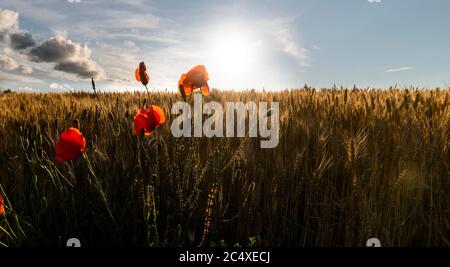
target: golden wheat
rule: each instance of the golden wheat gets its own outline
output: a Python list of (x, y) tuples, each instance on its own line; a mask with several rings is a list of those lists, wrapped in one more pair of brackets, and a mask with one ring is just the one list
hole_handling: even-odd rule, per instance
[[(224, 245), (259, 245), (258, 240), (273, 246), (363, 246), (368, 238), (376, 236), (387, 246), (433, 246), (450, 245), (450, 204), (449, 141), (450, 125), (449, 90), (402, 90), (398, 89), (380, 90), (339, 89), (317, 90), (306, 88), (279, 92), (234, 92), (214, 91), (207, 100), (223, 103), (227, 101), (280, 101), (280, 143), (275, 149), (260, 149), (258, 138), (175, 138), (170, 134), (171, 106), (181, 98), (173, 93), (151, 93), (151, 101), (164, 109), (168, 121), (148, 139), (133, 134), (133, 114), (148, 101), (145, 93), (99, 93), (35, 94), (13, 93), (0, 95), (0, 193), (5, 196), (6, 212), (0, 219), (0, 246), (41, 245), (61, 246), (61, 240), (76, 236), (87, 246), (133, 245), (138, 246), (207, 246), (212, 243)], [(75, 119), (79, 119), (81, 129), (88, 142), (84, 156), (57, 166), (50, 160), (59, 135)]]

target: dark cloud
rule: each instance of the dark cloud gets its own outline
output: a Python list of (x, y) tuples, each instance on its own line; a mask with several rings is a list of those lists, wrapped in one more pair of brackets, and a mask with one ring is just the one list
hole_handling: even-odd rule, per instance
[[(102, 78), (104, 74), (103, 70), (97, 66), (95, 62), (90, 57), (91, 51), (87, 46), (71, 41), (64, 35), (59, 34), (38, 44), (31, 33), (19, 29), (18, 13), (14, 11), (0, 8), (0, 42), (6, 42), (11, 49), (16, 50), (27, 50), (21, 53), (27, 55), (28, 60), (39, 63), (42, 62), (51, 63), (55, 63), (54, 69), (75, 75), (80, 78)], [(16, 70), (25, 73), (32, 73), (33, 69), (31, 66), (17, 63), (14, 59), (6, 55), (0, 54), (0, 68), (10, 70)], [(71, 2), (81, 2), (77, 0)]]
[(72, 61), (62, 62), (55, 65), (54, 69), (57, 70), (64, 71), (64, 72), (76, 74), (79, 78), (91, 78), (91, 77), (95, 78), (99, 76), (100, 72), (97, 67), (92, 61), (88, 60), (84, 60), (80, 61)]
[(90, 59), (90, 49), (85, 45), (83, 46), (70, 40), (66, 39), (66, 37), (61, 35), (57, 35), (32, 48), (28, 53), (30, 60), (37, 62), (43, 62), (56, 63), (54, 69), (68, 73), (75, 74), (80, 78), (90, 78), (92, 77), (97, 78), (104, 72)]
[(13, 49), (18, 50), (22, 50), (31, 47), (35, 46), (36, 44), (35, 40), (34, 40), (32, 35), (28, 32), (15, 32), (9, 34), (9, 46)]
[(52, 62), (57, 63), (66, 61), (71, 59), (76, 58), (88, 57), (89, 51), (87, 47), (83, 47), (79, 44), (73, 42), (60, 35), (59, 35), (47, 40), (41, 44), (31, 49), (29, 53), (29, 56), (32, 61), (39, 62)]

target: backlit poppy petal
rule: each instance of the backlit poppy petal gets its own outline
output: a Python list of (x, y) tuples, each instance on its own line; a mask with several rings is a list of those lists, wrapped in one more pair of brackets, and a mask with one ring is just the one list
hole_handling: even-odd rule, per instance
[[(191, 69), (187, 74), (183, 74), (179, 81), (179, 90), (183, 97), (186, 95), (191, 95), (192, 91), (198, 88), (202, 88), (201, 89), (202, 94), (206, 96), (209, 95), (210, 90), (207, 82), (209, 79), (209, 75), (204, 65), (198, 65)], [(181, 91), (183, 88), (184, 92)]]
[(203, 85), (201, 89), (201, 91), (204, 96), (208, 96), (210, 91), (209, 87), (206, 83), (206, 85)]
[(143, 130), (146, 136), (151, 135), (151, 132), (165, 122), (165, 116), (163, 111), (159, 106), (151, 105), (148, 110), (142, 109), (134, 116), (134, 129), (136, 134), (140, 135)]
[(191, 95), (191, 94), (193, 90), (192, 91), (192, 86), (189, 84), (187, 84), (184, 86), (184, 90), (186, 95)]
[(159, 125), (164, 123), (166, 119), (165, 118), (164, 112), (163, 111), (160, 107), (153, 105), (152, 106), (155, 115), (156, 121), (157, 119), (157, 124)]
[(135, 73), (135, 77), (137, 81), (140, 81), (139, 68), (136, 68)]
[(183, 97), (185, 100), (185, 97), (191, 94), (192, 90), (192, 86), (186, 80), (187, 76), (188, 78), (187, 74), (182, 74), (179, 81), (179, 89), (180, 93)]
[(187, 76), (186, 74), (182, 74), (179, 80), (178, 84), (179, 86), (184, 84), (185, 80)]
[(187, 74), (182, 74), (180, 78), (179, 83), (180, 84), (184, 83), (185, 80), (187, 76)]

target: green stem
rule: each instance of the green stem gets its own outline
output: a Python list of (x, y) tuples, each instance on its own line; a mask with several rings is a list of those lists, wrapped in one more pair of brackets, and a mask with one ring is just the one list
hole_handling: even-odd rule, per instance
[(156, 129), (156, 124), (154, 116), (154, 111), (152, 105), (150, 103), (150, 95), (147, 85), (144, 85), (146, 89), (148, 96), (148, 100), (147, 107), (150, 107), (151, 119), (153, 123), (155, 126), (155, 131)]

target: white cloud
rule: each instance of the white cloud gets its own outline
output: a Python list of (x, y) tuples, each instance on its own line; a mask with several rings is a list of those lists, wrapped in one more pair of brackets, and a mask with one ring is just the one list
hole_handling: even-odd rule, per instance
[(280, 43), (282, 47), (282, 51), (296, 59), (299, 65), (304, 67), (309, 66), (309, 59), (308, 54), (309, 50), (303, 47), (295, 35), (291, 25), (292, 19), (290, 20), (281, 20), (273, 22), (272, 26), (273, 34), (275, 35), (275, 39)]
[[(144, 60), (140, 54), (139, 56), (140, 51), (139, 47), (137, 47), (135, 43), (130, 41), (126, 41), (121, 44), (114, 44), (102, 42), (96, 42), (93, 46), (96, 52), (96, 55), (99, 55), (98, 60), (99, 64), (101, 68), (107, 69), (108, 73), (108, 80), (118, 82), (127, 83), (125, 82), (131, 83), (134, 79), (134, 70), (137, 66), (140, 60)], [(153, 69), (153, 64), (147, 64), (151, 72)], [(151, 73), (151, 80), (153, 80), (153, 73)]]
[[(241, 18), (215, 18), (208, 15), (201, 19), (193, 12), (158, 10), (158, 6), (142, 0), (127, 1), (115, 0), (108, 1), (108, 5), (98, 1), (73, 1), (65, 0), (58, 4), (41, 1), (35, 1), (25, 4), (21, 1), (13, 1), (7, 6), (20, 12), (21, 18), (26, 17), (28, 22), (37, 23), (48, 31), (31, 32), (38, 37), (38, 44), (31, 48), (33, 57), (37, 62), (27, 62), (28, 58), (20, 58), (19, 53), (11, 55), (19, 63), (29, 63), (34, 68), (33, 77), (48, 79), (43, 89), (47, 89), (50, 82), (56, 81), (59, 89), (62, 81), (68, 82), (78, 88), (79, 79), (73, 73), (89, 77), (95, 68), (94, 63), (107, 73), (106, 80), (97, 84), (105, 86), (111, 82), (120, 87), (143, 87), (133, 79), (133, 72), (139, 61), (143, 60), (148, 64), (151, 78), (151, 86), (160, 89), (168, 88), (175, 90), (180, 73), (185, 72), (195, 64), (206, 63), (208, 57), (204, 57), (203, 44), (212, 38), (206, 32), (212, 25), (221, 21), (227, 25)], [(261, 16), (257, 18), (242, 18), (246, 23), (238, 23), (238, 30), (250, 29), (249, 41), (255, 42), (254, 55), (251, 59), (255, 67), (264, 65), (258, 75), (266, 77), (257, 82), (255, 70), (249, 72), (255, 76), (248, 75), (241, 83), (234, 81), (228, 83), (230, 88), (285, 86), (284, 84), (295, 84), (299, 78), (291, 79), (275, 65), (287, 61), (291, 65), (297, 64), (299, 69), (310, 64), (309, 50), (317, 49), (310, 45), (304, 46), (295, 18)], [(212, 71), (212, 86), (216, 83), (222, 86), (221, 82), (226, 85), (225, 80), (234, 80)], [(49, 31), (56, 33), (53, 42), (47, 42), (53, 38), (38, 36)], [(273, 55), (284, 54), (283, 60), (275, 61)], [(75, 62), (67, 58), (86, 59)], [(62, 51), (59, 53), (49, 53), (49, 46), (51, 51)], [(281, 80), (290, 79), (282, 84), (277, 83)], [(211, 22), (206, 25), (202, 22), (207, 19)], [(278, 75), (266, 75), (275, 71)], [(69, 30), (73, 43), (68, 37)], [(54, 68), (65, 71), (55, 71)], [(23, 55), (30, 54), (23, 51)], [(20, 70), (27, 71), (25, 67)], [(103, 46), (98, 44), (109, 44)]]
[(23, 73), (25, 74), (29, 74), (33, 73), (33, 68), (31, 66), (27, 65), (25, 65), (21, 64), (18, 69)]
[(17, 71), (21, 72), (25, 74), (29, 74), (33, 72), (33, 68), (32, 67), (28, 65), (22, 64), (17, 63), (13, 58), (6, 54), (0, 54), (0, 68), (11, 71)]
[(53, 9), (49, 8), (50, 5), (54, 5), (56, 3), (44, 3), (47, 2), (59, 2), (62, 0), (56, 1), (46, 1), (42, 0), (26, 1), (19, 1), (0, 1), (4, 5), (13, 10), (19, 11), (21, 17), (25, 17), (36, 23), (59, 23), (63, 21), (66, 16), (66, 12), (61, 12), (61, 9)]
[(57, 83), (51, 83), (49, 86), (50, 89), (56, 91), (72, 91), (74, 90), (69, 84), (65, 83), (61, 84)]
[(39, 91), (31, 87), (27, 86), (23, 87), (21, 87), (17, 90), (19, 91), (26, 92), (37, 92)]
[[(160, 31), (161, 25), (161, 18), (153, 13), (152, 7), (145, 3), (134, 3), (127, 1), (120, 1), (121, 8), (117, 8), (117, 3), (106, 4), (93, 1), (91, 2), (86, 2), (86, 5), (80, 5), (80, 11), (86, 19), (80, 18), (75, 23), (66, 20), (67, 23), (70, 23), (70, 30), (72, 34), (91, 36), (95, 39), (117, 39), (120, 41), (132, 39), (147, 41), (151, 41), (172, 42), (172, 36), (166, 36), (164, 31)], [(67, 25), (59, 23), (52, 28), (57, 31), (63, 31), (67, 29)]]
[(8, 70), (14, 70), (18, 68), (19, 66), (14, 59), (6, 55), (2, 54), (0, 54), (0, 68), (2, 68)]
[(17, 83), (17, 82), (28, 83), (40, 84), (44, 83), (42, 80), (37, 78), (31, 77), (28, 75), (24, 75), (19, 73), (15, 74), (10, 72), (5, 72), (0, 70), (0, 81), (7, 81)]
[(9, 56), (13, 54), (14, 51), (10, 48), (9, 47), (5, 47), (3, 50), (3, 51), (5, 55), (9, 55)]
[[(168, 30), (166, 25), (162, 29), (160, 17), (156, 15), (152, 6), (142, 0), (132, 1), (110, 0), (107, 4), (91, 1), (65, 0), (69, 4), (82, 3), (74, 9), (63, 13), (48, 4), (41, 4), (37, 1), (27, 5), (19, 1), (10, 2), (8, 7), (18, 11), (19, 13), (12, 11), (4, 12), (9, 19), (0, 20), (6, 29), (16, 24), (15, 29), (19, 31), (18, 16), (23, 16), (38, 23), (50, 25), (49, 30), (55, 33), (53, 37), (49, 38), (38, 37), (39, 42), (20, 54), (8, 48), (11, 59), (22, 59), (14, 64), (10, 61), (1, 63), (8, 64), (8, 71), (14, 70), (23, 73), (35, 73), (32, 75), (44, 78), (54, 78), (60, 80), (77, 81), (94, 76), (96, 80), (105, 79), (123, 84), (135, 85), (133, 71), (139, 61), (147, 59), (148, 53), (139, 54), (139, 48), (133, 41), (139, 42), (169, 44), (174, 45), (178, 43), (178, 33)], [(87, 43), (68, 39), (68, 30), (71, 36), (82, 37), (87, 37)], [(112, 47), (99, 47), (92, 44), (101, 42)], [(84, 15), (77, 17), (75, 24), (72, 16), (80, 12)], [(3, 38), (6, 43), (9, 39), (7, 32)], [(45, 19), (40, 15), (46, 15)], [(91, 48), (95, 49), (93, 54)], [(0, 35), (0, 43), (2, 39)]]
[(18, 22), (18, 18), (19, 14), (16, 12), (11, 10), (5, 9), (1, 9), (0, 7), (0, 32), (11, 31), (17, 31), (19, 26)]
[(414, 68), (410, 67), (401, 67), (399, 68), (387, 69), (384, 71), (390, 73), (395, 72), (399, 72), (411, 70)]
[[(18, 57), (25, 61), (33, 61), (37, 63), (47, 62), (48, 63), (55, 63), (54, 69), (70, 74), (74, 74), (79, 78), (84, 79), (94, 77), (101, 80), (105, 77), (105, 73), (91, 58), (91, 51), (86, 44), (83, 45), (68, 39), (68, 35), (66, 30), (64, 30), (53, 37), (43, 41), (42, 43), (37, 44), (31, 33), (19, 30), (19, 13), (8, 9), (0, 9), (0, 42), (9, 40), (9, 48), (5, 48), (4, 55), (0, 55), (0, 67), (7, 70), (17, 70), (28, 75), (33, 72), (33, 68), (26, 64), (19, 64), (12, 58), (13, 50), (25, 50)], [(70, 3), (80, 3), (81, 1), (77, 0), (69, 1)]]

